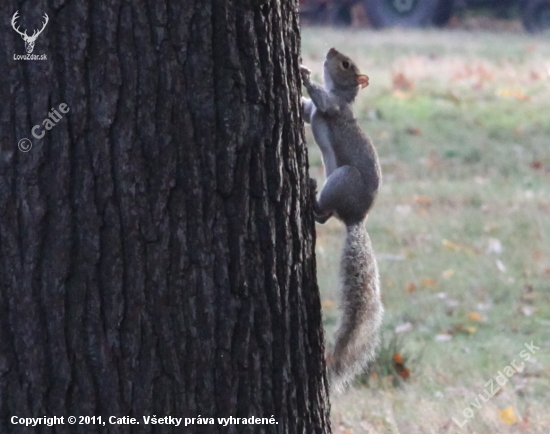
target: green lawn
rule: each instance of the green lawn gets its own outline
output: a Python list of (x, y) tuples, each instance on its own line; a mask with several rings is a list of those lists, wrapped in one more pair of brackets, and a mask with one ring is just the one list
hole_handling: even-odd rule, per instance
[[(550, 217), (550, 39), (543, 37), (451, 31), (373, 31), (308, 28), (302, 29), (303, 63), (313, 71), (313, 79), (321, 81), (322, 61), (327, 50), (333, 46), (353, 58), (370, 80), (370, 86), (361, 92), (356, 104), (356, 116), (377, 147), (385, 180), (366, 224), (378, 258), (386, 313), (383, 328), (384, 346), (366, 385), (360, 383), (343, 395), (332, 395), (333, 428), (335, 433), (550, 433)], [(337, 317), (338, 265), (344, 234), (343, 226), (332, 218), (326, 225), (317, 226), (317, 258), (328, 346), (332, 343)], [(475, 396), (484, 395), (485, 385), (514, 360), (521, 362), (520, 352), (532, 341), (539, 348), (486, 404)], [(321, 157), (310, 130), (306, 128), (312, 176), (322, 181)], [(386, 375), (393, 370), (391, 356), (396, 351), (404, 355), (411, 377), (397, 381)], [(464, 410), (470, 418), (461, 429), (452, 419), (465, 422)], [(398, 337), (396, 350), (389, 343)]]

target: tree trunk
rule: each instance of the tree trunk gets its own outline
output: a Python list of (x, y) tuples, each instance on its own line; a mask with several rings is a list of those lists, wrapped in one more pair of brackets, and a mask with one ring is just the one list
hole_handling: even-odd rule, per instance
[[(47, 12), (50, 22), (36, 41), (33, 55), (47, 54), (47, 60), (14, 60), (14, 54), (25, 54), (24, 41), (5, 23), (0, 29), (0, 257), (0, 433), (330, 433), (321, 314), (314, 258), (314, 229), (307, 186), (307, 157), (302, 134), (299, 95), (299, 39), (298, 6), (296, 0), (180, 0), (84, 1), (28, 3), (20, 0), (18, 25), (30, 35)], [(13, 417), (64, 417), (63, 424), (30, 428), (14, 423)], [(214, 426), (183, 419), (180, 426), (145, 424), (144, 416), (213, 419)], [(221, 425), (216, 418), (272, 417), (278, 425)], [(68, 416), (102, 416), (100, 424), (68, 425)], [(140, 425), (110, 425), (109, 416), (134, 417)], [(14, 2), (2, 2), (0, 14), (5, 19), (15, 13)], [(53, 109), (62, 117), (48, 130), (42, 125)], [(17, 150), (17, 142), (25, 136), (33, 141), (30, 152)], [(44, 135), (40, 140), (30, 134), (35, 124)], [(66, 104), (69, 111), (64, 115), (59, 104)]]

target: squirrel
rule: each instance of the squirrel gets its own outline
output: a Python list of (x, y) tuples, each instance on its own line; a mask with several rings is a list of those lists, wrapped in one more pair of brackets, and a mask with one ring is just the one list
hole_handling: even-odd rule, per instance
[(342, 315), (336, 335), (334, 351), (327, 356), (330, 384), (339, 392), (374, 359), (379, 342), (379, 331), (383, 316), (378, 269), (371, 242), (364, 225), (368, 213), (376, 197), (381, 181), (381, 170), (376, 151), (370, 140), (360, 128), (354, 115), (352, 105), (360, 90), (369, 84), (369, 77), (360, 73), (358, 67), (350, 58), (331, 47), (324, 62), (324, 87), (311, 81), (309, 69), (302, 65), (300, 69), (303, 83), (312, 99), (302, 98), (302, 109), (305, 122), (310, 124), (316, 142), (321, 149), (326, 180), (317, 200), (316, 181), (310, 178), (310, 187), (313, 198), (314, 219), (322, 225), (333, 215), (346, 225), (347, 234), (341, 260), (342, 289), (340, 296), (340, 307)]

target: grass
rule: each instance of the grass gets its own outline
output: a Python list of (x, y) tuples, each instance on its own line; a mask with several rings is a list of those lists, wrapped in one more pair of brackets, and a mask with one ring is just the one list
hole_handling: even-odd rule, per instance
[[(383, 356), (373, 368), (367, 385), (359, 383), (343, 395), (332, 397), (333, 430), (337, 433), (549, 433), (550, 425), (550, 285), (550, 39), (519, 34), (466, 33), (461, 31), (382, 31), (303, 28), (303, 63), (312, 69), (314, 78), (321, 82), (322, 60), (331, 45), (351, 56), (370, 79), (370, 87), (362, 91), (355, 105), (358, 121), (376, 145), (383, 168), (384, 182), (367, 224), (378, 259), (385, 307)], [(317, 229), (317, 258), (328, 346), (332, 344), (337, 318), (338, 265), (345, 229), (333, 219)], [(540, 348), (496, 395), (478, 408), (470, 404), (511, 361), (521, 362), (520, 353), (531, 341)], [(393, 351), (404, 354), (410, 378), (395, 382), (395, 375), (386, 375)], [(321, 157), (308, 127), (307, 134), (312, 176), (322, 181)], [(474, 414), (461, 429), (452, 419), (464, 421), (467, 407)]]

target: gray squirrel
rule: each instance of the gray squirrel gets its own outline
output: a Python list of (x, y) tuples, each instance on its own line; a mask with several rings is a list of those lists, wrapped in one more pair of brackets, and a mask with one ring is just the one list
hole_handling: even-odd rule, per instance
[(381, 180), (381, 170), (376, 151), (371, 142), (358, 125), (352, 105), (360, 89), (368, 86), (369, 78), (360, 73), (354, 61), (331, 47), (324, 62), (324, 87), (310, 81), (310, 70), (304, 66), (300, 68), (303, 83), (312, 99), (302, 98), (303, 119), (310, 124), (315, 140), (322, 152), (326, 180), (317, 200), (315, 179), (310, 180), (314, 206), (314, 217), (317, 222), (324, 223), (333, 215), (346, 225), (347, 233), (341, 261), (342, 288), (340, 297), (341, 319), (336, 335), (336, 341), (333, 353), (327, 356), (331, 386), (339, 391), (367, 366), (369, 361), (373, 360), (379, 343), (379, 331), (383, 316), (378, 269), (371, 242), (364, 225), (368, 213), (376, 197)]

